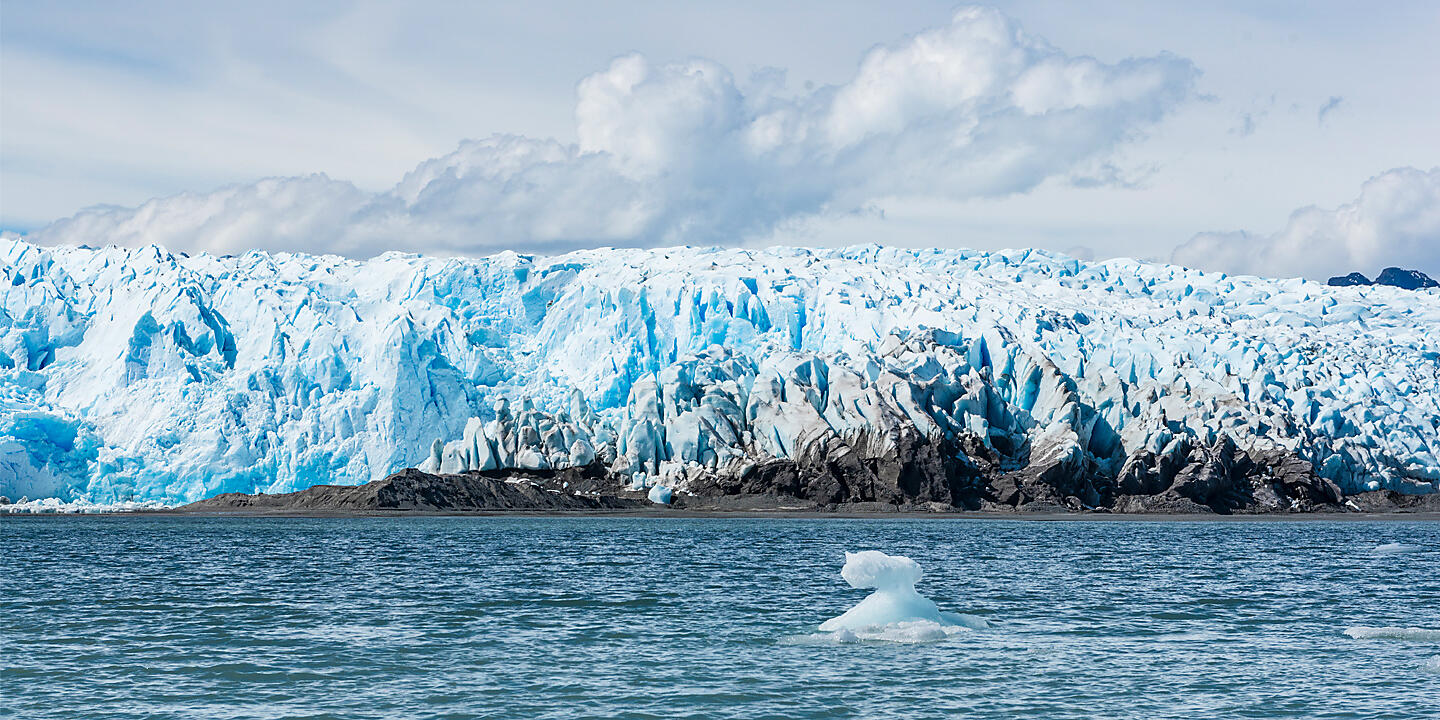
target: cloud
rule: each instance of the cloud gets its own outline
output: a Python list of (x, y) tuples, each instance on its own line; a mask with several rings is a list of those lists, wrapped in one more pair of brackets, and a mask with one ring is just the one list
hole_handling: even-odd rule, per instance
[(1340, 96), (1331, 96), (1318, 108), (1317, 115), (1317, 124), (1323, 124), (1328, 114), (1335, 110), (1344, 102), (1344, 98)]
[(1358, 198), (1331, 211), (1311, 206), (1294, 211), (1284, 229), (1272, 235), (1258, 235), (1243, 231), (1200, 233), (1177, 248), (1171, 258), (1178, 264), (1239, 274), (1275, 276), (1302, 276), (1319, 279), (1356, 271), (1372, 275), (1384, 267), (1394, 265), (1440, 275), (1440, 166), (1427, 171), (1410, 168), (1392, 169), (1364, 182)]
[(787, 95), (773, 72), (739, 83), (725, 67), (704, 59), (657, 64), (639, 55), (625, 55), (579, 83), (575, 108), (576, 144), (506, 134), (463, 143), (450, 154), (423, 162), (387, 192), (369, 193), (323, 175), (272, 179), (204, 194), (185, 194), (153, 200), (135, 208), (92, 208), (36, 231), (31, 238), (41, 243), (160, 244), (179, 249), (233, 252), (254, 248), (368, 255), (392, 249), (469, 254), (508, 249), (547, 252), (592, 245), (734, 244), (766, 233), (790, 219), (854, 211), (886, 197), (917, 196), (963, 199), (1023, 193), (1047, 179), (1089, 169), (1193, 95), (1198, 70), (1188, 61), (1168, 54), (1109, 63), (1063, 53), (995, 10), (971, 8), (959, 10), (950, 23), (868, 51), (850, 81)]
[(1240, 137), (1247, 137), (1254, 134), (1259, 121), (1264, 118), (1265, 113), (1246, 112), (1241, 114), (1240, 119), (1240, 124), (1228, 131), (1232, 135)]

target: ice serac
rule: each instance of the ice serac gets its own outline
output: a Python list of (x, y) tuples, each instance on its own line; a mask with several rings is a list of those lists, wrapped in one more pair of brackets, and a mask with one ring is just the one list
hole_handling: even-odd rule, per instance
[(292, 491), (322, 483), (355, 485), (413, 465), (432, 472), (595, 467), (638, 488), (666, 487), (676, 495), (775, 492), (822, 501), (1147, 508), (1221, 507), (1239, 501), (1283, 508), (1325, 502), (1368, 488), (1432, 493), (1440, 471), (1440, 290), (1326, 286), (1306, 281), (1235, 277), (1125, 260), (1085, 263), (1046, 252), (913, 251), (887, 248), (591, 250), (544, 258), (509, 254), (463, 261), (391, 253), (369, 260), (253, 252), (239, 257), (179, 256), (158, 248), (40, 248), (10, 237), (0, 240), (0, 495), (93, 502), (191, 501), (223, 492)]

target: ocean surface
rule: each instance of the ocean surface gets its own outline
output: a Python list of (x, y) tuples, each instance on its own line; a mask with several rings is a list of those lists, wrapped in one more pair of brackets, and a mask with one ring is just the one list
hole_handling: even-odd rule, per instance
[[(1303, 520), (1231, 522), (604, 518), (476, 518), (287, 519), (152, 517), (6, 517), (0, 531), (0, 716), (31, 719), (477, 718), (1440, 718), (1440, 523)], [(866, 596), (839, 578), (845, 552), (868, 549), (909, 556), (925, 569), (917, 589), (944, 610), (980, 616), (992, 625), (931, 642), (849, 641), (816, 629)]]

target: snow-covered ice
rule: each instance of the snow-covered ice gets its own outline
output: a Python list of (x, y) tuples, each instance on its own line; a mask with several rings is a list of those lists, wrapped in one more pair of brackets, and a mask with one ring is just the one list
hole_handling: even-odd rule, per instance
[(0, 495), (98, 503), (190, 501), (227, 491), (291, 491), (319, 483), (358, 484), (410, 465), (442, 470), (567, 467), (595, 463), (682, 492), (694, 473), (801, 454), (831, 438), (845, 438), (873, 457), (891, 452), (901, 431), (933, 439), (971, 437), (1004, 457), (1076, 464), (1115, 477), (1130, 457), (1228, 438), (1241, 448), (1293, 451), (1346, 491), (1375, 488), (1433, 492), (1440, 471), (1440, 292), (1375, 287), (1333, 288), (1309, 281), (1236, 277), (1126, 260), (1086, 263), (1043, 251), (904, 250), (895, 248), (590, 250), (550, 257), (436, 258), (390, 253), (368, 260), (254, 252), (235, 257), (173, 254), (160, 248), (41, 248), (8, 236), (0, 241)]

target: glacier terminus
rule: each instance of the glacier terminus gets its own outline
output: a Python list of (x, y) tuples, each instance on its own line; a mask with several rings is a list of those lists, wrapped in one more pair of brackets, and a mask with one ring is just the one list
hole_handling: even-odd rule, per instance
[(360, 484), (410, 466), (435, 473), (592, 469), (631, 487), (689, 493), (782, 492), (822, 502), (914, 502), (973, 508), (1039, 502), (1078, 508), (1221, 507), (1243, 491), (1245, 503), (1284, 509), (1372, 490), (1433, 494), (1440, 477), (1440, 292), (1223, 275), (1131, 260), (1084, 262), (1042, 251), (907, 250), (869, 245), (839, 249), (593, 249), (548, 258), (505, 253), (475, 260), (388, 253), (365, 261), (295, 254), (183, 255), (156, 248), (39, 247), (10, 236), (0, 240), (0, 495), (100, 505), (190, 502), (225, 492), (289, 492), (320, 484)]

